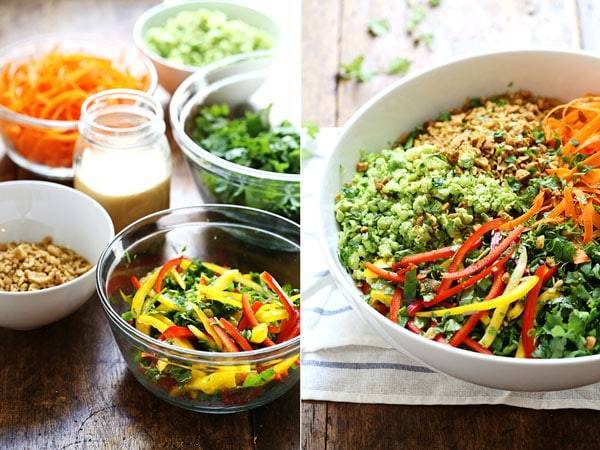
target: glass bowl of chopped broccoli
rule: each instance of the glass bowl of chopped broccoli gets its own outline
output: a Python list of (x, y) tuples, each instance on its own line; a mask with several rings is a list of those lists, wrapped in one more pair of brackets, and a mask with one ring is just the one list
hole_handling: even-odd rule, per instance
[(183, 2), (163, 3), (146, 11), (136, 22), (133, 35), (137, 46), (147, 57), (151, 59), (157, 70), (161, 85), (172, 94), (180, 83), (200, 68), (204, 70), (223, 63), (234, 63), (258, 56), (271, 55), (276, 49), (280, 40), (280, 31), (278, 25), (265, 13), (254, 8), (230, 2), (207, 0), (196, 0)]
[[(300, 166), (301, 154), (299, 129), (285, 117), (284, 107), (272, 101), (268, 72), (259, 70), (222, 78), (219, 74), (208, 74), (198, 73), (190, 77), (178, 88), (171, 101), (170, 114), (174, 137), (190, 165), (194, 179), (204, 200), (210, 202), (242, 205), (270, 211), (298, 222), (300, 207)], [(223, 66), (220, 70), (230, 70), (229, 66)]]
[[(226, 205), (203, 205), (162, 211), (140, 219), (117, 235), (100, 257), (96, 278), (97, 291), (117, 345), (132, 375), (154, 395), (176, 406), (199, 412), (219, 414), (248, 410), (268, 403), (281, 396), (299, 380), (300, 232), (299, 224), (270, 213), (240, 206)], [(273, 241), (279, 242), (277, 246), (267, 244)]]

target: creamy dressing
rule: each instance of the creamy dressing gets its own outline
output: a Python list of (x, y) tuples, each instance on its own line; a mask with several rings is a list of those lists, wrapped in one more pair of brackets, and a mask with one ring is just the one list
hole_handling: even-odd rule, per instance
[(132, 222), (151, 213), (169, 208), (170, 196), (170, 166), (162, 152), (149, 150), (148, 147), (133, 148), (103, 151), (83, 149), (74, 180), (74, 187), (95, 199), (105, 208), (111, 217), (116, 231), (119, 231)]

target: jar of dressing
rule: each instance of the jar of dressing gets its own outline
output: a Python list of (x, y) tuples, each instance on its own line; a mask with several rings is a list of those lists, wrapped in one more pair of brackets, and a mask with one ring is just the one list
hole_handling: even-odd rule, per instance
[(132, 222), (151, 213), (169, 208), (170, 196), (171, 163), (170, 148), (166, 138), (162, 107), (159, 102), (144, 92), (126, 89), (105, 90), (88, 98), (83, 104), (79, 126), (80, 135), (75, 147), (74, 158), (74, 187), (95, 199), (107, 210), (114, 223), (115, 231), (119, 231)]

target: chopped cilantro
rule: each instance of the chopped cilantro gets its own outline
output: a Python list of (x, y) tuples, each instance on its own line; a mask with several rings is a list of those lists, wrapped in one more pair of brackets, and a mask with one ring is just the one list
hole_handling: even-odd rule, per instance
[(373, 77), (375, 73), (373, 69), (368, 69), (363, 66), (365, 58), (364, 55), (360, 55), (355, 58), (349, 63), (340, 65), (339, 76), (340, 78), (346, 80), (354, 80), (360, 82), (368, 81)]
[(410, 70), (411, 61), (405, 58), (396, 58), (391, 60), (387, 70), (387, 74), (392, 75), (400, 74), (404, 75)]
[(376, 19), (369, 20), (368, 27), (368, 33), (375, 37), (380, 37), (386, 35), (390, 30), (390, 24), (388, 18), (380, 18)]

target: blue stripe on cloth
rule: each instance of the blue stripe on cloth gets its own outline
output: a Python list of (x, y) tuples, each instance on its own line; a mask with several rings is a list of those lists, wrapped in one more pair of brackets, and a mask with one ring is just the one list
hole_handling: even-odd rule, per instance
[(302, 359), (301, 365), (306, 366), (311, 366), (328, 368), (356, 370), (375, 369), (387, 369), (425, 373), (435, 373), (435, 372), (425, 367), (394, 363), (357, 363), (335, 362), (328, 361), (306, 360)]
[(325, 310), (322, 308), (317, 307), (311, 308), (303, 308), (302, 311), (306, 311), (314, 313), (320, 316), (331, 316), (346, 312), (352, 310), (351, 306), (347, 306), (342, 308), (331, 310)]

